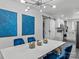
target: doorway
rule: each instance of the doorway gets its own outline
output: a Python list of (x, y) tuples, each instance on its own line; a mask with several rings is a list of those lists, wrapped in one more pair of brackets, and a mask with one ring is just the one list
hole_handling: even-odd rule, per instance
[(79, 48), (79, 21), (77, 21), (77, 27), (76, 38), (76, 48)]
[(55, 37), (55, 20), (52, 18), (45, 16), (43, 16), (43, 38), (54, 39)]
[(56, 35), (56, 30), (55, 25), (55, 21), (56, 20), (52, 19), (50, 21), (50, 39), (55, 39)]

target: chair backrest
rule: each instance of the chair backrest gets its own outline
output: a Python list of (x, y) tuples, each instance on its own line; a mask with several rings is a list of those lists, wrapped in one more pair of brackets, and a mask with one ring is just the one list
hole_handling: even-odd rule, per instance
[(65, 56), (66, 54), (65, 59), (69, 59), (72, 48), (72, 45), (71, 45), (65, 48)]
[(57, 59), (58, 55), (57, 53), (53, 52), (49, 54), (47, 54), (47, 59)]
[(14, 46), (21, 45), (21, 44), (25, 44), (24, 40), (21, 38), (16, 38), (18, 39), (14, 39)]
[(60, 57), (60, 58), (57, 59), (65, 59), (65, 57), (63, 56)]
[(28, 37), (28, 43), (33, 42), (35, 42), (36, 41), (34, 37)]
[(72, 48), (72, 45), (71, 45), (65, 48), (66, 53), (67, 52), (71, 52)]
[(57, 58), (60, 59), (69, 59), (72, 48), (72, 45), (71, 45), (69, 46), (68, 46), (63, 49), (61, 55)]

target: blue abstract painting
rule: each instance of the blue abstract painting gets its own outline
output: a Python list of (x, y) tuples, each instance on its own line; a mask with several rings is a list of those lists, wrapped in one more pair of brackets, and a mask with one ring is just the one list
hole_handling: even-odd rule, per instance
[(15, 36), (17, 35), (17, 13), (5, 10), (1, 9), (0, 10), (0, 37), (4, 37)]
[(23, 14), (22, 17), (22, 35), (33, 35), (35, 32), (35, 17), (26, 15)]

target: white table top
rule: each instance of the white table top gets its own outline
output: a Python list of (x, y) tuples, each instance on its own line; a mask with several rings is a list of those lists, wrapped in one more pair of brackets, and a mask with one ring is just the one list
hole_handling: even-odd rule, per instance
[(52, 40), (50, 40), (49, 39), (48, 44), (43, 44), (43, 46), (37, 46), (33, 49), (29, 49), (27, 45), (25, 44), (18, 46), (6, 48), (7, 49), (2, 49), (0, 50), (2, 54), (4, 59), (38, 59), (38, 58), (43, 56), (49, 52), (62, 45), (66, 43), (65, 42)]

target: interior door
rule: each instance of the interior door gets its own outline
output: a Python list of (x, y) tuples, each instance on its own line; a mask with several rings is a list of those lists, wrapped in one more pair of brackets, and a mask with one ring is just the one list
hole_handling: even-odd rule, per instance
[(45, 23), (44, 21), (45, 25), (45, 31), (44, 29), (45, 33), (45, 38), (48, 38), (49, 40), (50, 36), (49, 38), (50, 34), (49, 36), (50, 28), (50, 19), (49, 18), (45, 19)]
[(55, 21), (54, 20), (49, 18), (45, 18), (44, 20), (43, 18), (43, 38), (54, 39), (55, 37), (55, 30), (56, 32), (55, 27)]
[(79, 48), (79, 20), (77, 23), (77, 27), (76, 38), (76, 48)]
[(51, 19), (50, 22), (50, 39), (54, 39), (55, 37), (55, 20)]

